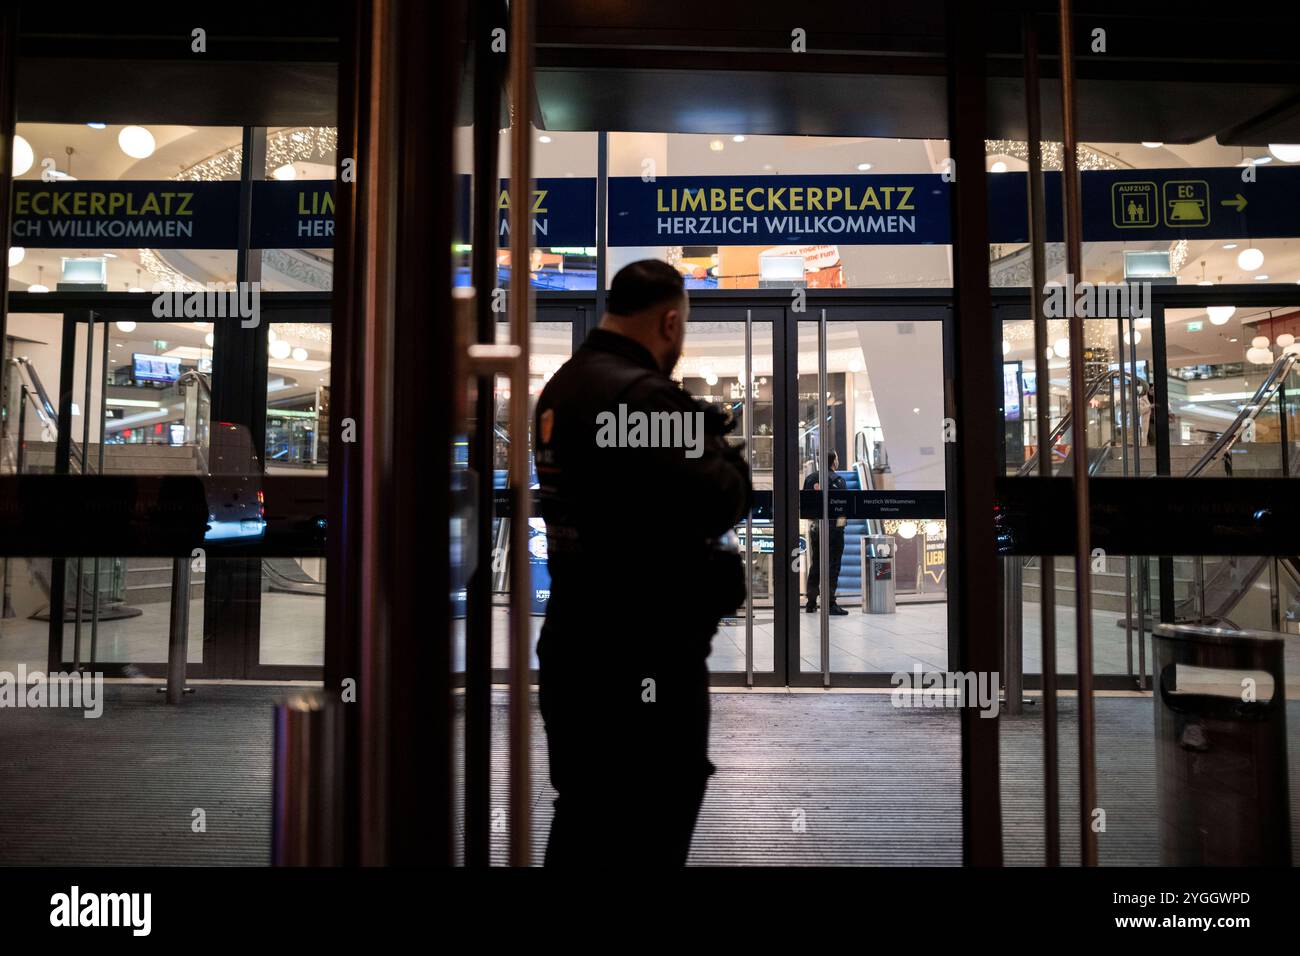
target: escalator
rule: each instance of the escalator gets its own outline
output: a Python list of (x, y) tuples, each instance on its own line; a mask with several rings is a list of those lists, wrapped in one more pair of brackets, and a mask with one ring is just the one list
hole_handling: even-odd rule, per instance
[[(16, 373), (10, 380), (9, 407), (4, 409), (4, 433), (3, 437), (4, 463), (12, 473), (26, 473), (24, 454), (26, 447), (25, 424), (28, 407), (40, 423), (44, 441), (52, 443), (57, 440), (58, 424), (58, 413), (50, 398), (34, 365), (24, 356), (16, 356), (6, 360)], [(88, 464), (82, 446), (69, 436), (70, 461), (69, 465), (71, 473), (78, 474), (86, 473)]]
[(263, 582), (263, 589), (272, 592), (324, 597), (326, 584), (312, 578), (293, 558), (264, 558), (262, 562)]
[[(1271, 557), (1227, 557), (1205, 575), (1203, 557), (1192, 558), (1194, 571), (1193, 592), (1175, 603), (1174, 620), (1179, 623), (1196, 623), (1237, 627), (1231, 616), (1270, 565)], [(1249, 444), (1255, 421), (1279, 394), (1300, 363), (1300, 354), (1283, 354), (1277, 360), (1250, 400), (1242, 406), (1232, 422), (1182, 477), (1195, 478), (1218, 473), (1230, 478), (1233, 473), (1233, 453), (1241, 444)], [(1089, 475), (1096, 475), (1116, 448), (1113, 439), (1098, 449), (1090, 449)], [(1111, 369), (1089, 382), (1085, 395), (1090, 400), (1123, 373)], [(1072, 425), (1072, 412), (1067, 412), (1039, 448), (1053, 448)], [(1295, 475), (1300, 472), (1300, 449), (1282, 447), (1281, 454), (1286, 456), (1284, 473)], [(1300, 558), (1285, 557), (1277, 559), (1287, 573), (1300, 577)], [(1017, 476), (1027, 476), (1036, 472), (1039, 450), (1017, 470)], [(1150, 631), (1156, 622), (1152, 611), (1148, 610), (1141, 629)], [(1130, 615), (1116, 621), (1123, 628), (1131, 619)], [(1037, 559), (1027, 558), (1024, 566), (1028, 567)]]

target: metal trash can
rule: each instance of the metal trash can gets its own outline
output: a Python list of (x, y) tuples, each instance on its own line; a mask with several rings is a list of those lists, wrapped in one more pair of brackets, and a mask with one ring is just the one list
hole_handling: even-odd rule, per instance
[(1284, 635), (1187, 624), (1161, 624), (1154, 633), (1156, 756), (1160, 864), (1165, 865), (1290, 865), (1290, 819), (1285, 718)]
[(860, 543), (861, 563), (861, 576), (863, 592), (863, 613), (880, 614), (893, 614), (896, 608), (894, 568), (895, 552), (895, 538), (889, 535), (863, 535)]

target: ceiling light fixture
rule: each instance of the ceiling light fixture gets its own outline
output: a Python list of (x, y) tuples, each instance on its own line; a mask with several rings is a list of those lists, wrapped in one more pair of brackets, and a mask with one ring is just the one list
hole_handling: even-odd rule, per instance
[(31, 168), (34, 162), (34, 153), (31, 146), (25, 138), (19, 135), (15, 135), (13, 144), (12, 159), (13, 177), (21, 176)]
[(1254, 247), (1249, 247), (1241, 251), (1237, 257), (1237, 263), (1240, 268), (1245, 271), (1253, 272), (1259, 269), (1264, 263), (1264, 255), (1262, 251)]
[(126, 126), (119, 132), (118, 139), (119, 146), (126, 155), (136, 159), (144, 159), (152, 155), (156, 147), (155, 137), (146, 128), (139, 126)]

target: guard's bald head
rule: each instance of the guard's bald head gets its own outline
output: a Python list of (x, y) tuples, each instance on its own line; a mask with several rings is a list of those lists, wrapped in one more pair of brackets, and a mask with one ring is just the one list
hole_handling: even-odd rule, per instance
[(646, 259), (632, 263), (622, 268), (614, 277), (608, 294), (606, 312), (601, 321), (601, 327), (629, 337), (643, 345), (649, 350), (665, 373), (671, 372), (681, 355), (689, 312), (689, 305), (682, 277), (673, 267), (659, 260)]

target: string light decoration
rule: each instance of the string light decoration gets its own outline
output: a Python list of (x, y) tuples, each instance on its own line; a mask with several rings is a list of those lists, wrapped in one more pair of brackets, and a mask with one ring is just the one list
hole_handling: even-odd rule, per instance
[[(337, 145), (337, 129), (333, 127), (292, 127), (269, 133), (267, 137), (267, 171), (296, 162), (316, 162), (327, 161), (332, 164)], [(236, 144), (182, 169), (171, 178), (178, 181), (214, 181), (238, 179), (241, 173), (242, 159), (242, 145)]]
[[(1077, 165), (1081, 171), (1110, 170), (1132, 167), (1116, 158), (1084, 144), (1077, 144)], [(986, 155), (1006, 155), (1028, 163), (1028, 142), (1012, 140), (985, 140)], [(1058, 170), (1062, 168), (1063, 144), (1054, 142), (1042, 141), (1040, 145), (1042, 165), (1045, 170)]]

